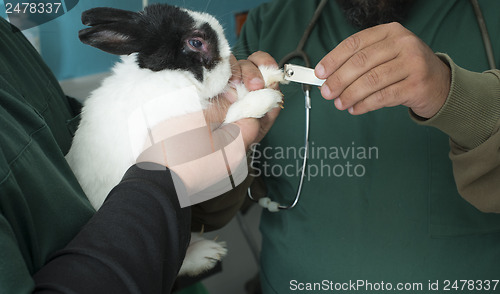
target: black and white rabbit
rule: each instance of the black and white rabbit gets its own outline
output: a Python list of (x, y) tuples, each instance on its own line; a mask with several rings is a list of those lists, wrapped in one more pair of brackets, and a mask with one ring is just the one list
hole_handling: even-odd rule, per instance
[[(215, 18), (210, 15), (164, 4), (153, 4), (139, 13), (109, 8), (94, 8), (82, 13), (82, 23), (90, 27), (80, 31), (79, 36), (82, 42), (112, 54), (121, 55), (121, 61), (114, 66), (112, 75), (103, 81), (101, 87), (94, 91), (84, 103), (80, 124), (66, 158), (94, 208), (99, 209), (108, 193), (121, 179), (125, 172), (136, 161), (129, 148), (128, 118), (132, 112), (153, 99), (166, 99), (171, 107), (162, 110), (168, 118), (199, 111), (198, 107), (175, 97), (168, 96), (170, 92), (190, 86), (194, 86), (200, 99), (201, 108), (208, 106), (212, 98), (228, 90), (228, 82), (231, 76), (230, 49), (221, 26)], [(249, 93), (243, 85), (237, 85), (238, 100), (228, 109), (225, 122), (229, 123), (247, 117), (261, 117), (271, 109), (278, 106), (282, 99), (281, 92), (267, 88)], [(192, 238), (185, 260), (179, 274), (195, 275), (212, 267), (227, 251), (223, 243), (202, 239), (197, 236)], [(261, 69), (267, 85), (282, 81), (283, 73), (277, 69), (265, 67)]]

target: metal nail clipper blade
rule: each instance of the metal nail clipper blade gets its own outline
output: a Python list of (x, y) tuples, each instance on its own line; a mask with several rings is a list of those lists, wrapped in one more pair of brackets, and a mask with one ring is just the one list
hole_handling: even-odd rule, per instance
[(301, 66), (289, 64), (285, 64), (284, 67), (285, 80), (299, 83), (313, 85), (318, 86), (322, 86), (325, 80), (317, 78), (314, 73), (314, 69), (309, 68)]

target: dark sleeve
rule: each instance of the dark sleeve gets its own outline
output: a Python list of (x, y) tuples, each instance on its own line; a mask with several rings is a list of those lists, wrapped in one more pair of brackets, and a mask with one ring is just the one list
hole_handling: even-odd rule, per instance
[(144, 170), (134, 166), (129, 169), (120, 183), (114, 188), (101, 208), (67, 246), (53, 255), (45, 266), (34, 276), (36, 287), (35, 292), (92, 293), (169, 293), (176, 278), (190, 240), (190, 224), (191, 212), (189, 208), (180, 209), (169, 170), (158, 171)]
[(192, 207), (192, 221), (191, 230), (194, 232), (198, 232), (202, 231), (208, 232), (220, 229), (232, 220), (232, 219), (240, 209), (244, 203), (248, 187), (250, 186), (253, 180), (253, 176), (247, 176), (247, 178), (235, 188), (221, 195), (193, 206)]

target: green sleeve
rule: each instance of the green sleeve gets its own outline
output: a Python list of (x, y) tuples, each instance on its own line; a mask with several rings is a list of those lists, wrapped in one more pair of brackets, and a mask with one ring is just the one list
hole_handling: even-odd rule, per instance
[(5, 293), (31, 293), (34, 288), (34, 282), (23, 258), (22, 252), (19, 249), (20, 244), (19, 244), (13, 231), (8, 221), (0, 213), (0, 260), (2, 265), (0, 267), (0, 292)]
[(500, 213), (500, 134), (499, 130), (500, 126), (500, 121), (496, 126), (493, 135), (483, 143), (477, 147), (469, 151), (465, 150), (451, 140), (451, 147), (450, 158), (453, 164), (453, 171), (458, 190), (462, 197), (479, 209), (484, 212), (491, 212)]
[(450, 136), (450, 159), (452, 160), (454, 175), (458, 190), (462, 197), (479, 209), (486, 212), (500, 212), (500, 134), (499, 130), (500, 124), (500, 70), (492, 70), (481, 73), (472, 72), (459, 67), (446, 54), (437, 54), (441, 59), (450, 66), (452, 75), (450, 93), (444, 105), (435, 116), (427, 120), (421, 118), (411, 113), (412, 118), (419, 124), (438, 128)]
[(71, 145), (72, 135), (68, 125), (74, 114), (57, 81), (36, 51), (21, 33), (0, 17), (0, 259), (0, 293), (31, 293), (34, 286), (32, 275), (42, 267), (50, 255), (66, 245), (92, 216), (94, 212), (66, 161), (63, 155)]
[(237, 43), (233, 49), (233, 52), (237, 59), (246, 59), (250, 55), (255, 52), (259, 50), (260, 40), (259, 38), (260, 34), (260, 12), (263, 6), (262, 5), (256, 8), (255, 8), (249, 12), (247, 19), (242, 29), (239, 37)]

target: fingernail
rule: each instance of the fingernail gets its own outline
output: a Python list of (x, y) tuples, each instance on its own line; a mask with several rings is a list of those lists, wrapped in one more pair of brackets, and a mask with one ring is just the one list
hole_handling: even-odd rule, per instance
[(323, 65), (322, 64), (318, 64), (315, 69), (315, 75), (319, 78), (323, 78), (325, 74), (325, 69)]
[(326, 99), (331, 99), (331, 91), (329, 87), (327, 86), (329, 85), (324, 84), (321, 88), (321, 92), (322, 96)]
[(342, 110), (343, 108), (341, 100), (338, 98), (336, 99), (335, 99), (334, 103), (337, 108), (337, 109)]
[(348, 110), (349, 113), (352, 114), (353, 114), (353, 107), (350, 107)]

